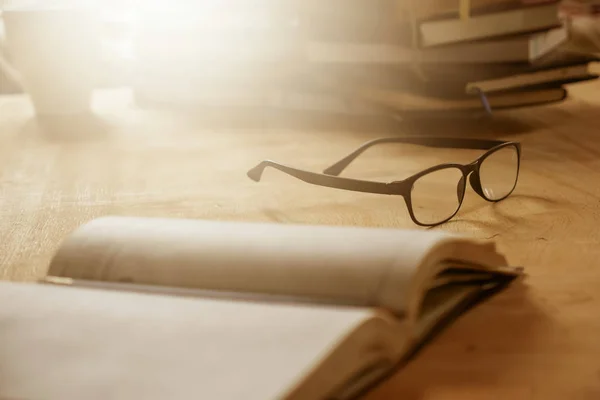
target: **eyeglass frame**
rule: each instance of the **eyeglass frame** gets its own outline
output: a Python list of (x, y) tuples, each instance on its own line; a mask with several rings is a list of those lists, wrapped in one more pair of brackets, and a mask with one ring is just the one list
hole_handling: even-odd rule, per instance
[[(364, 143), (355, 150), (325, 169), (320, 173), (313, 172), (292, 167), (270, 160), (264, 160), (247, 172), (247, 176), (255, 182), (260, 182), (265, 167), (271, 167), (305, 182), (314, 185), (358, 192), (402, 196), (412, 221), (419, 226), (428, 227), (442, 224), (453, 218), (461, 208), (466, 190), (467, 178), (472, 189), (486, 201), (495, 203), (503, 200), (512, 194), (516, 188), (520, 172), (521, 156), (521, 143), (513, 141), (443, 137), (411, 137), (405, 136), (375, 139)], [(433, 166), (410, 176), (402, 180), (387, 182), (380, 182), (341, 177), (339, 175), (349, 164), (365, 151), (375, 145), (384, 143), (396, 143), (413, 144), (437, 148), (452, 148), (486, 150), (484, 154), (467, 164), (451, 163), (444, 163)], [(454, 213), (444, 220), (434, 223), (421, 223), (414, 214), (411, 195), (414, 183), (421, 177), (436, 171), (450, 168), (456, 168), (462, 172), (463, 186), (458, 205)], [(491, 155), (504, 147), (514, 147), (517, 152), (517, 169), (513, 188), (504, 196), (497, 199), (489, 199), (481, 187), (480, 169), (483, 162)]]

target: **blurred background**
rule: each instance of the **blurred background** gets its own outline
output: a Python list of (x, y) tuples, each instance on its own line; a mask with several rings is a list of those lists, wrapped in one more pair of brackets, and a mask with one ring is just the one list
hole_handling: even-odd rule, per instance
[[(488, 111), (480, 95), (484, 92), (494, 109), (521, 107), (560, 101), (565, 97), (564, 84), (597, 78), (593, 65), (600, 50), (600, 2), (577, 0), (422, 0), (418, 1), (378, 0), (181, 0), (159, 1), (155, 0), (35, 1), (0, 0), (1, 9), (6, 13), (19, 9), (39, 9), (87, 6), (99, 25), (97, 60), (94, 66), (96, 88), (130, 87), (138, 107), (163, 107), (193, 109), (210, 106), (297, 108), (368, 114), (386, 112), (405, 114), (479, 112)], [(0, 67), (0, 94), (19, 93), (25, 89)], [(9, 63), (12, 56), (3, 19), (0, 15), (0, 49)], [(530, 76), (541, 71), (546, 75)]]

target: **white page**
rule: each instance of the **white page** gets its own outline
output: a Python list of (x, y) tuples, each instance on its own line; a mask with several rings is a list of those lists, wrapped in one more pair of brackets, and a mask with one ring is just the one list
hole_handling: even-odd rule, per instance
[[(201, 300), (87, 289), (4, 282), (0, 286), (0, 399), (175, 399), (264, 400), (281, 398), (347, 334), (374, 314), (368, 310), (349, 308), (341, 309), (208, 300)], [(332, 379), (337, 371), (330, 371)]]
[[(145, 284), (234, 292), (238, 291), (292, 297), (308, 297), (326, 302), (369, 306), (382, 305), (401, 313), (410, 284), (417, 268), (430, 249), (452, 237), (446, 233), (394, 229), (247, 223), (149, 218), (124, 218), (112, 217), (95, 220), (76, 231), (63, 245), (51, 263), (48, 275), (78, 279)], [(381, 304), (384, 298), (389, 299), (389, 304)]]

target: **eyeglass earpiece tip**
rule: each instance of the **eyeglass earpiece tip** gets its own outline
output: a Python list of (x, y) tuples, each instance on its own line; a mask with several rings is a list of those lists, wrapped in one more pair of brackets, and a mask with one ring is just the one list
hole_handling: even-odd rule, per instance
[(258, 168), (256, 167), (251, 169), (247, 172), (247, 176), (252, 180), (256, 182), (259, 182), (262, 174), (262, 171)]

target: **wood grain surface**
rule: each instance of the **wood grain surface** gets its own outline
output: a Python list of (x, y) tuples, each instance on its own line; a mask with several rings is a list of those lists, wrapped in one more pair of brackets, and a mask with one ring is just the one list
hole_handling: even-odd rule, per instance
[[(485, 202), (469, 188), (462, 208), (454, 220), (437, 228), (496, 240), (514, 265), (525, 266), (528, 276), (523, 285), (515, 286), (459, 319), (421, 353), (419, 357), (366, 398), (370, 400), (395, 399), (600, 399), (600, 81), (570, 86), (570, 99), (562, 104), (504, 112), (489, 120), (454, 123), (403, 123), (344, 117), (292, 117), (257, 111), (244, 113), (200, 112), (194, 114), (136, 109), (127, 90), (99, 92), (94, 100), (95, 118), (57, 122), (36, 120), (27, 98), (17, 95), (0, 97), (0, 280), (30, 281), (42, 277), (56, 248), (70, 231), (93, 218), (105, 215), (162, 216), (213, 219), (374, 226), (422, 229), (413, 225), (402, 201), (396, 197), (349, 192), (312, 186), (269, 169), (260, 184), (247, 179), (246, 171), (265, 158), (318, 172), (368, 139), (405, 134), (436, 134), (502, 138), (522, 141), (523, 155), (520, 180), (513, 196), (497, 204)], [(394, 180), (439, 162), (468, 161), (478, 156), (479, 151), (433, 149), (404, 145), (386, 145), (369, 150), (343, 174), (356, 178)]]

